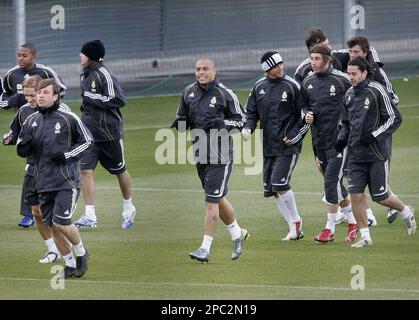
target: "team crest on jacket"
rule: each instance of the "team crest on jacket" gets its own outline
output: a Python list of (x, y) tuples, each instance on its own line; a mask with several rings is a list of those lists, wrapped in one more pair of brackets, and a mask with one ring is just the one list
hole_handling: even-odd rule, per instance
[(334, 85), (331, 85), (330, 88), (330, 96), (335, 96), (335, 94), (336, 90)]
[(57, 122), (55, 126), (55, 132), (56, 134), (60, 133), (61, 126), (59, 122)]
[(369, 106), (370, 102), (368, 97), (366, 97), (365, 100), (364, 105), (364, 109), (369, 109)]
[(94, 88), (96, 87), (95, 80), (93, 80), (91, 84), (91, 87)]
[(216, 98), (217, 97), (213, 96), (210, 102), (209, 108), (210, 107), (215, 107), (216, 102)]
[(282, 101), (287, 101), (287, 92), (285, 91), (283, 91), (282, 96)]

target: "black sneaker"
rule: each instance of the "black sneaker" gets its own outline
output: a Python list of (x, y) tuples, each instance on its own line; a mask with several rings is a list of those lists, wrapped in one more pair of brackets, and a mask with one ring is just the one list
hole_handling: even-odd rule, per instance
[(387, 213), (387, 222), (389, 223), (393, 223), (396, 219), (398, 216), (398, 211), (395, 209), (389, 209)]
[(63, 271), (64, 277), (64, 279), (70, 278), (74, 276), (75, 276), (76, 272), (76, 268), (72, 267), (66, 266)]
[(88, 266), (89, 253), (88, 252), (86, 248), (86, 251), (84, 255), (82, 256), (77, 256), (76, 259), (76, 267), (75, 276), (77, 277), (81, 277), (87, 272)]

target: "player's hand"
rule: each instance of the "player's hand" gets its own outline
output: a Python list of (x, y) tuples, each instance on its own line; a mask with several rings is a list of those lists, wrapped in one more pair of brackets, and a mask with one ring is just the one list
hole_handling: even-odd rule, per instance
[(305, 116), (305, 122), (308, 124), (312, 124), (314, 120), (314, 115), (312, 111), (309, 111)]
[(63, 152), (58, 152), (54, 154), (53, 154), (51, 158), (49, 158), (57, 164), (65, 164), (67, 160)]
[(283, 142), (288, 146), (294, 145), (293, 144), (291, 139), (289, 139), (286, 135), (283, 139)]
[(322, 161), (319, 160), (318, 157), (315, 157), (315, 165), (317, 168), (322, 174), (323, 176), (322, 168), (321, 170)]
[(242, 135), (244, 140), (246, 141), (250, 139), (251, 137), (251, 129), (247, 128), (243, 128), (242, 131)]
[(13, 138), (11, 134), (9, 133), (5, 134), (4, 133), (3, 140), (3, 145), (10, 145), (12, 144)]

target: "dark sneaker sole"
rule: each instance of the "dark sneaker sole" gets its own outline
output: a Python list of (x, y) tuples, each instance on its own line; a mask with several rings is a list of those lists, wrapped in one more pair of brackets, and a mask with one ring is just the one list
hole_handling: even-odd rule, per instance
[(199, 261), (205, 264), (208, 263), (209, 260), (207, 259), (202, 259), (192, 255), (189, 255), (191, 259)]
[(318, 239), (314, 239), (316, 242), (325, 244), (326, 243), (334, 242), (334, 239), (329, 240), (325, 241)]

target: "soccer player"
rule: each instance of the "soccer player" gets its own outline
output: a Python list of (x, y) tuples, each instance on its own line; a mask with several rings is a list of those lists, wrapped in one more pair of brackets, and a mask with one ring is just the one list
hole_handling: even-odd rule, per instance
[(366, 211), (366, 198), (364, 194), (365, 187), (368, 185), (372, 199), (380, 204), (399, 211), (406, 224), (408, 235), (413, 236), (416, 230), (416, 224), (413, 208), (404, 204), (397, 196), (392, 193), (388, 187), (388, 173), (389, 147), (385, 140), (399, 127), (402, 120), (401, 115), (385, 88), (380, 84), (367, 78), (371, 75), (370, 66), (364, 57), (358, 57), (349, 61), (348, 71), (353, 87), (348, 90), (345, 96), (345, 105), (342, 111), (342, 127), (335, 148), (342, 151), (348, 145), (348, 172), (349, 190), (356, 219), (360, 229), (361, 239), (351, 247), (362, 247), (371, 246), (372, 242), (368, 227)]
[[(0, 96), (0, 108), (7, 109), (13, 108), (17, 110), (22, 106), (27, 103), (23, 90), (23, 83), (27, 77), (37, 75), (44, 79), (50, 78), (54, 78), (61, 88), (60, 96), (63, 97), (67, 88), (54, 70), (47, 66), (36, 63), (36, 49), (34, 45), (30, 43), (24, 43), (19, 49), (17, 54), (18, 64), (7, 72), (2, 83), (2, 92)], [(23, 217), (18, 225), (24, 228), (28, 228), (34, 224), (31, 207), (24, 201), (22, 192), (20, 212)]]
[[(25, 174), (22, 192), (25, 202), (31, 206), (33, 216), (36, 221), (36, 226), (47, 247), (47, 251), (43, 257), (39, 260), (39, 263), (51, 263), (57, 261), (59, 258), (59, 253), (52, 236), (52, 232), (50, 228), (42, 223), (42, 218), (40, 210), (38, 193), (36, 185), (35, 170), (34, 164), (35, 160), (32, 154), (26, 160)], [(33, 76), (28, 78), (27, 78), (23, 84), (23, 89), (27, 103), (20, 108), (16, 114), (10, 126), (10, 131), (4, 138), (3, 144), (7, 145), (11, 145), (15, 144), (24, 122), (28, 117), (37, 111), (37, 88), (38, 84), (42, 79), (38, 76)], [(65, 104), (61, 103), (60, 107), (70, 111), (70, 110)]]
[[(83, 244), (78, 229), (70, 222), (72, 217), (80, 191), (80, 157), (92, 144), (93, 140), (88, 130), (76, 115), (60, 107), (59, 93), (60, 89), (53, 79), (47, 79), (39, 81), (38, 88), (37, 102), (39, 112), (35, 113), (27, 118), (19, 135), (17, 143), (17, 153), (23, 157), (33, 156), (36, 173), (36, 183), (43, 223), (52, 227), (54, 241), (66, 264), (62, 274), (64, 278), (83, 276), (87, 270), (89, 254)], [(71, 251), (70, 242), (73, 246), (76, 254), (76, 262)]]
[(275, 196), (278, 209), (289, 225), (289, 233), (281, 240), (286, 241), (303, 239), (302, 224), (302, 219), (299, 214), (296, 204), (295, 197), (290, 185), (291, 175), (299, 157), (304, 136), (309, 129), (309, 125), (304, 123), (301, 117), (302, 101), (300, 86), (295, 80), (284, 73), (284, 64), (279, 52), (269, 51), (264, 54), (261, 59), (261, 66), (266, 75), (255, 83), (249, 95), (246, 106), (247, 121), (242, 131), (245, 140), (249, 139), (251, 134), (256, 128), (258, 120), (263, 131), (264, 176), (263, 180), (265, 197)]
[(51, 67), (36, 63), (37, 51), (35, 46), (30, 43), (25, 43), (20, 46), (17, 54), (18, 64), (7, 72), (3, 81), (3, 92), (0, 97), (0, 108), (7, 109), (13, 108), (18, 109), (26, 103), (25, 97), (22, 86), (25, 79), (29, 76), (37, 75), (44, 79), (53, 78), (60, 87), (60, 93), (61, 99), (65, 94), (66, 86), (55, 71)]
[[(399, 99), (393, 88), (391, 83), (388, 78), (386, 74), (382, 68), (382, 64), (374, 62), (369, 62), (371, 69), (370, 80), (378, 82), (385, 87), (391, 98), (396, 107), (398, 107)], [(349, 49), (349, 55), (351, 61), (357, 57), (367, 57), (370, 48), (368, 39), (364, 36), (355, 36), (347, 41), (347, 45)], [(394, 209), (388, 209), (387, 216), (387, 221), (392, 224), (396, 219), (398, 215), (398, 211)], [(369, 225), (373, 226), (377, 225), (376, 219), (372, 214), (371, 209), (367, 209)], [(390, 169), (390, 162), (392, 146), (392, 135), (389, 135), (387, 139), (389, 154), (389, 160), (388, 164)], [(373, 221), (370, 223), (371, 219)]]
[(332, 59), (330, 49), (323, 45), (317, 45), (310, 49), (311, 66), (313, 71), (303, 82), (301, 90), (304, 100), (304, 106), (305, 122), (312, 125), (313, 142), (316, 154), (320, 162), (320, 167), (324, 177), (324, 194), (323, 201), (326, 205), (327, 213), (327, 222), (325, 228), (316, 236), (314, 240), (325, 243), (334, 241), (335, 233), (336, 216), (339, 205), (348, 217), (348, 230), (346, 239), (349, 243), (355, 240), (358, 228), (352, 211), (348, 194), (342, 182), (346, 155), (346, 149), (339, 153), (334, 149), (338, 134), (338, 125), (340, 120), (344, 94), (351, 84), (347, 75), (333, 68), (331, 64)]
[[(346, 73), (347, 65), (350, 59), (350, 50), (346, 49), (332, 50), (328, 39), (321, 29), (317, 28), (311, 28), (307, 30), (306, 45), (308, 50), (318, 44), (324, 45), (331, 50), (332, 64), (335, 69)], [(307, 58), (298, 66), (294, 75), (295, 80), (301, 84), (306, 77), (307, 77), (312, 70), (311, 65), (310, 58)], [(366, 54), (367, 59), (373, 64), (379, 66), (383, 66), (374, 47), (368, 47)], [(336, 225), (348, 220), (342, 209), (340, 208), (336, 216)], [(369, 225), (373, 226), (377, 226), (377, 221), (370, 207), (367, 209)], [(322, 174), (322, 172), (319, 160), (315, 153), (315, 164)], [(346, 167), (344, 171), (346, 172)]]
[(194, 154), (197, 160), (196, 166), (198, 175), (205, 193), (205, 203), (206, 211), (204, 221), (204, 235), (201, 247), (197, 250), (189, 253), (190, 258), (206, 263), (209, 259), (210, 251), (219, 218), (225, 223), (233, 241), (232, 260), (238, 259), (242, 252), (244, 241), (248, 236), (248, 231), (240, 227), (236, 219), (236, 214), (233, 207), (226, 198), (228, 191), (228, 181), (231, 173), (233, 162), (233, 148), (232, 139), (228, 130), (235, 129), (241, 130), (245, 121), (245, 115), (237, 97), (234, 92), (223, 85), (216, 77), (216, 69), (213, 60), (203, 58), (196, 62), (195, 69), (196, 82), (189, 85), (183, 91), (176, 118), (171, 126), (182, 132), (190, 128), (193, 139)]
[(105, 47), (99, 39), (83, 44), (80, 55), (80, 59), (83, 69), (81, 76), (82, 105), (81, 109), (82, 113), (81, 119), (91, 132), (95, 141), (94, 145), (81, 160), (82, 190), (85, 203), (85, 212), (75, 224), (79, 228), (91, 227), (96, 228), (97, 220), (94, 203), (94, 178), (93, 171), (96, 167), (98, 162), (111, 174), (117, 177), (123, 198), (122, 225), (123, 230), (133, 228), (136, 209), (132, 203), (131, 192), (131, 178), (125, 166), (123, 139), (124, 132), (122, 115), (120, 110), (125, 104), (125, 98), (122, 89), (117, 80), (102, 63), (105, 55)]

